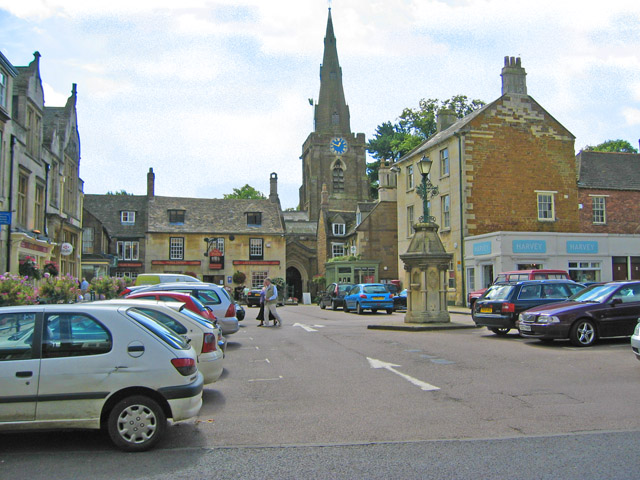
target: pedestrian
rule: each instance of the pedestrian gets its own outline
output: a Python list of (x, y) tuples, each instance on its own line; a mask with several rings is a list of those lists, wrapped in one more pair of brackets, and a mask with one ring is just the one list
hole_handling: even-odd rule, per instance
[(272, 283), (271, 278), (266, 278), (264, 282), (265, 289), (265, 303), (269, 312), (273, 314), (277, 326), (282, 326), (282, 321), (277, 311), (277, 303), (278, 293), (276, 285)]
[[(265, 296), (266, 290), (264, 286), (261, 290), (260, 297), (260, 309), (256, 319), (261, 321), (257, 326), (264, 326), (264, 322), (265, 300)], [(275, 325), (275, 318), (269, 310), (268, 313), (267, 326), (269, 321), (274, 321)]]
[(83, 299), (86, 299), (86, 295), (89, 289), (89, 284), (87, 280), (83, 277), (80, 285), (80, 289)]

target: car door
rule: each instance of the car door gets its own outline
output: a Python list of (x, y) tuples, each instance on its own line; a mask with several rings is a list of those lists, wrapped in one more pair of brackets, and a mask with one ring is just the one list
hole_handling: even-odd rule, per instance
[(608, 304), (609, 308), (604, 309), (602, 313), (600, 332), (602, 336), (631, 336), (640, 316), (640, 284), (634, 284), (621, 286), (611, 297)]
[(345, 298), (345, 302), (347, 305), (349, 309), (354, 308), (355, 308), (356, 302), (356, 295), (360, 292), (360, 288), (358, 284), (349, 291), (347, 296)]
[(61, 419), (86, 420), (99, 419), (104, 399), (114, 387), (114, 375), (120, 365), (114, 355), (110, 355), (113, 345), (112, 334), (103, 324), (87, 314), (78, 312), (66, 313), (52, 312), (44, 314), (44, 332), (42, 344), (42, 355), (36, 419), (40, 421)]
[(37, 322), (38, 313), (32, 312), (17, 312), (0, 314), (0, 422), (31, 421), (35, 419), (40, 368), (40, 344), (41, 318)]

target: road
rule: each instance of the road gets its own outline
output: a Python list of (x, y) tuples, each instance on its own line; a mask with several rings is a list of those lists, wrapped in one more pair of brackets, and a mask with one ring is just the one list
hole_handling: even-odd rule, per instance
[[(123, 454), (114, 450), (100, 432), (60, 432), (5, 434), (0, 437), (0, 478), (53, 478), (89, 478), (223, 478), (382, 478), (629, 478), (637, 475), (633, 457), (640, 440), (640, 420), (634, 411), (640, 393), (640, 363), (633, 357), (627, 339), (608, 340), (588, 349), (573, 348), (568, 342), (543, 343), (510, 335), (498, 337), (484, 329), (414, 332), (366, 329), (369, 324), (402, 323), (402, 313), (357, 315), (300, 305), (280, 308), (284, 326), (257, 328), (256, 309), (248, 309), (240, 331), (229, 337), (223, 379), (205, 389), (203, 407), (197, 419), (173, 426), (157, 450), (143, 454)], [(454, 315), (452, 319), (469, 323), (469, 318)]]

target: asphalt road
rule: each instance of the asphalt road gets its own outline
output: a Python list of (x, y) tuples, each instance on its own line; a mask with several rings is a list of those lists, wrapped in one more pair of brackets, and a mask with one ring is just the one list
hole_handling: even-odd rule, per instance
[[(240, 331), (230, 337), (222, 380), (206, 388), (199, 418), (173, 426), (157, 449), (143, 454), (124, 454), (114, 450), (105, 436), (93, 431), (4, 434), (0, 437), (0, 479), (21, 478), (344, 478), (636, 478), (635, 453), (640, 442), (640, 420), (634, 412), (640, 392), (640, 363), (633, 357), (627, 339), (608, 340), (588, 349), (574, 348), (567, 341), (547, 344), (514, 336), (498, 337), (483, 329), (413, 332), (366, 329), (369, 324), (402, 324), (402, 314), (348, 314), (306, 306), (289, 306), (279, 309), (285, 326), (257, 328), (256, 309), (248, 309)], [(468, 316), (453, 315), (453, 322), (470, 324)]]

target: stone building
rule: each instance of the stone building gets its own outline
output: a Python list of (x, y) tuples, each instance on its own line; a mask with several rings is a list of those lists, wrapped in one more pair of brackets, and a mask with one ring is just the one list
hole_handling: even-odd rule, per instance
[(81, 220), (83, 183), (79, 176), (80, 150), (76, 108), (77, 97), (76, 84), (72, 86), (71, 94), (64, 107), (46, 107), (40, 73), (40, 54), (36, 51), (33, 61), (26, 67), (12, 67), (4, 56), (0, 62), (2, 66), (0, 99), (2, 103), (0, 151), (0, 168), (2, 172), (2, 184), (3, 210), (11, 213), (11, 228), (3, 227), (2, 250), (5, 270), (17, 273), (19, 262), (26, 257), (33, 257), (41, 268), (46, 261), (56, 261), (62, 274), (80, 275)]

